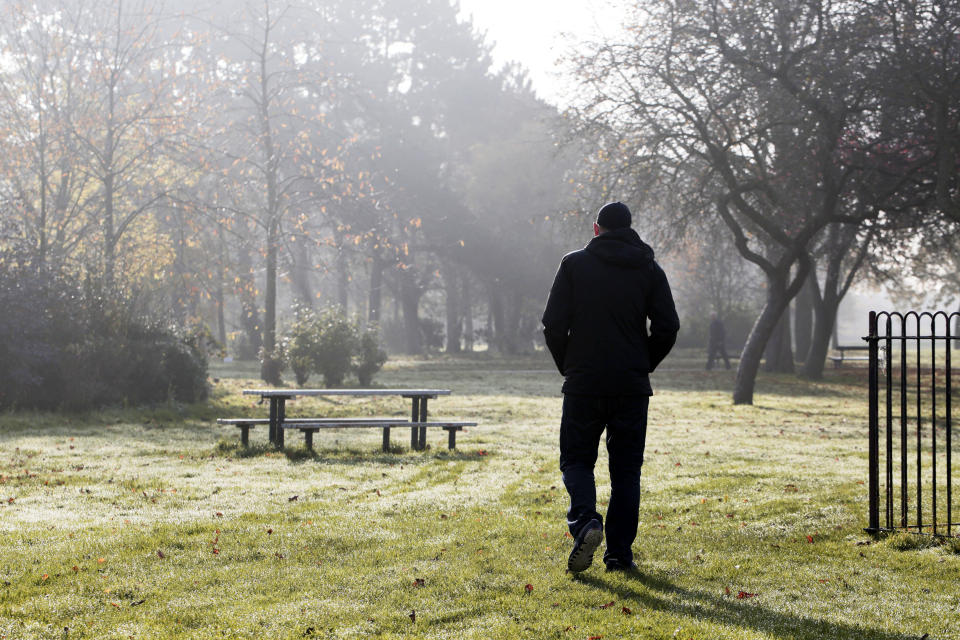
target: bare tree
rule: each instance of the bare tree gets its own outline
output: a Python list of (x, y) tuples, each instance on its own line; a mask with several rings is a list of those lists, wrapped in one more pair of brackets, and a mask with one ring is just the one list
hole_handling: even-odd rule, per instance
[(879, 94), (872, 90), (879, 65), (876, 43), (884, 34), (875, 9), (863, 3), (832, 3), (820, 0), (799, 0), (782, 3), (743, 3), (724, 0), (668, 1), (639, 9), (631, 40), (601, 43), (576, 61), (587, 98), (579, 113), (588, 126), (603, 128), (610, 144), (604, 151), (625, 172), (653, 177), (644, 183), (650, 196), (675, 188), (685, 189), (684, 205), (675, 213), (679, 222), (713, 214), (725, 223), (740, 254), (763, 270), (767, 280), (767, 299), (741, 355), (733, 398), (735, 403), (751, 403), (763, 350), (792, 298), (800, 291), (812, 266), (811, 252), (818, 237), (832, 223), (857, 225), (880, 214), (875, 200), (863, 207), (859, 197), (864, 168), (858, 158), (840, 152), (853, 139), (865, 149), (877, 144), (883, 133), (875, 125)]

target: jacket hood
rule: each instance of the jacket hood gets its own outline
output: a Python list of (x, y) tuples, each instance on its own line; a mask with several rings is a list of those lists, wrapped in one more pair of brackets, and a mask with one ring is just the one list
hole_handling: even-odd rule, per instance
[(608, 231), (592, 239), (585, 248), (586, 251), (605, 262), (621, 266), (633, 268), (640, 268), (646, 266), (654, 260), (654, 252), (652, 248), (641, 240), (636, 231), (631, 228), (622, 228)]

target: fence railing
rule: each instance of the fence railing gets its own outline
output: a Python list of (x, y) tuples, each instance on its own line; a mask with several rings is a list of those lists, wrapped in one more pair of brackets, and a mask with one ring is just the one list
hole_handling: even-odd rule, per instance
[[(869, 532), (902, 530), (938, 536), (960, 536), (960, 523), (954, 521), (953, 488), (953, 401), (958, 389), (954, 384), (953, 348), (960, 348), (960, 337), (950, 332), (960, 313), (934, 312), (870, 312), (867, 341), (869, 356)], [(884, 496), (883, 515), (880, 504), (881, 492)]]

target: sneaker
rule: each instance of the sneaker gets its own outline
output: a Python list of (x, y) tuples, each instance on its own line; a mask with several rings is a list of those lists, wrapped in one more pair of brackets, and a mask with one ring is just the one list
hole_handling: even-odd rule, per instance
[(574, 546), (568, 558), (568, 570), (572, 572), (580, 572), (586, 569), (592, 564), (594, 552), (600, 544), (603, 538), (603, 529), (601, 524), (598, 520), (594, 519), (584, 525), (574, 541)]
[(606, 561), (606, 570), (609, 571), (630, 572), (634, 572), (638, 570), (637, 564), (631, 560), (631, 561), (627, 563), (614, 559), (610, 559)]

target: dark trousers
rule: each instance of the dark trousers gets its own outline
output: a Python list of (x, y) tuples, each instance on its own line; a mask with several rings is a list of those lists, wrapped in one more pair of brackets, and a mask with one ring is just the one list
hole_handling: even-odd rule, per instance
[(708, 360), (706, 366), (706, 370), (712, 370), (715, 358), (718, 363), (721, 356), (725, 364), (725, 368), (729, 370), (731, 368), (729, 360), (723, 343), (719, 343), (717, 344), (710, 344), (708, 348)]
[[(594, 518), (604, 524), (606, 541), (605, 562), (612, 558), (628, 565), (632, 560), (632, 544), (636, 536), (638, 523), (641, 469), (645, 442), (649, 396), (598, 397), (566, 394), (564, 398), (560, 435), (560, 469), (570, 500), (567, 522), (571, 535), (575, 537), (582, 527)], [(596, 509), (596, 490), (594, 472), (600, 438), (605, 429), (612, 491), (605, 521)]]

